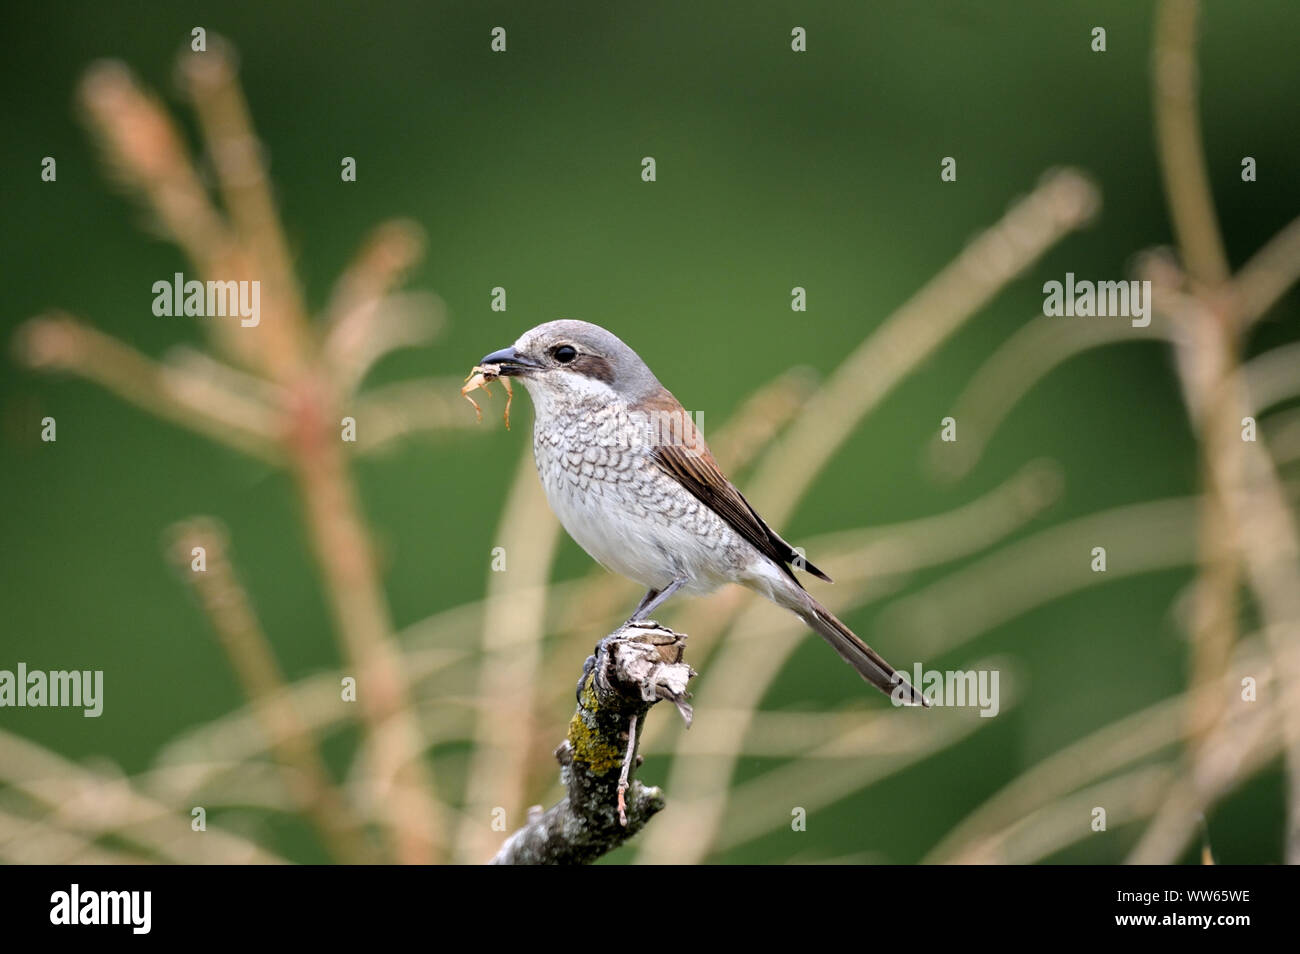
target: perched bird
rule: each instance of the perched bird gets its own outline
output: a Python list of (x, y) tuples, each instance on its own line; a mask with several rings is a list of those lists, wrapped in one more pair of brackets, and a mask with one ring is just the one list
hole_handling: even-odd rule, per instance
[(629, 620), (643, 619), (676, 592), (704, 594), (726, 583), (740, 583), (793, 612), (822, 637), (868, 682), (903, 703), (927, 705), (921, 693), (805, 590), (791, 568), (802, 569), (829, 583), (831, 579), (773, 531), (719, 469), (694, 421), (636, 353), (614, 334), (596, 325), (575, 319), (544, 323), (524, 333), (513, 346), (484, 356), (479, 365), (498, 366), (500, 375), (521, 380), (535, 404), (533, 443), (536, 467), (550, 505), (567, 532), (598, 563), (649, 588)]

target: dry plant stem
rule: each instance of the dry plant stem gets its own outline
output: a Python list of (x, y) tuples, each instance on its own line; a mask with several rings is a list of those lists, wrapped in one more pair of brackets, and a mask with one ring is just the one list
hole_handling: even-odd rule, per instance
[(1300, 396), (1300, 341), (1276, 346), (1243, 364), (1241, 370), (1252, 415), (1258, 418), (1270, 410)]
[(1148, 817), (1174, 788), (1177, 771), (1168, 764), (1140, 765), (1120, 775), (1106, 778), (1086, 788), (1072, 792), (1018, 818), (1010, 825), (970, 848), (965, 856), (955, 859), (958, 863), (989, 865), (994, 864), (1030, 864), (1043, 862), (1054, 854), (1088, 838), (1106, 837), (1092, 831), (1090, 825), (1078, 823), (1080, 818), (1088, 819), (1096, 806), (1105, 806), (1108, 828), (1117, 828)]
[(1101, 201), (1096, 187), (1080, 173), (1068, 169), (1051, 172), (1032, 193), (1016, 202), (1000, 221), (980, 235), (947, 266), (893, 314), (838, 367), (826, 385), (809, 400), (785, 438), (766, 455), (748, 495), (762, 509), (773, 527), (786, 523), (799, 500), (863, 417), (881, 402), (887, 393), (1011, 280), (1031, 265), (1058, 241), (1090, 220)]
[(1214, 208), (1205, 161), (1197, 103), (1198, 71), (1195, 57), (1199, 10), (1198, 0), (1163, 0), (1158, 12), (1152, 65), (1153, 71), (1156, 133), (1164, 185), (1178, 245), (1190, 274), (1207, 289), (1215, 289), (1225, 284), (1231, 275)]
[(7, 864), (26, 865), (116, 865), (131, 864), (146, 860), (127, 851), (104, 849), (89, 838), (61, 830), (40, 819), (30, 818), (0, 809), (0, 860)]
[(209, 149), (224, 204), (249, 260), (256, 263), (257, 278), (261, 281), (267, 319), (256, 327), (257, 336), (240, 335), (241, 343), (251, 337), (260, 343), (254, 359), (268, 376), (281, 381), (293, 381), (306, 371), (310, 358), (306, 314), (266, 174), (261, 145), (254, 132), (244, 97), (238, 84), (232, 54), (224, 41), (214, 39), (207, 52), (183, 54), (178, 71), (187, 85)]
[(1182, 770), (1173, 778), (1164, 799), (1150, 811), (1151, 820), (1140, 841), (1127, 860), (1129, 864), (1174, 864), (1202, 827), (1205, 814), (1242, 779), (1256, 773), (1286, 749), (1277, 726), (1279, 712), (1300, 702), (1295, 691), (1273, 680), (1272, 686), (1278, 705), (1242, 706), (1219, 723), (1201, 745), (1194, 775)]
[[(668, 782), (682, 810), (674, 809), (673, 827), (654, 830), (641, 842), (637, 860), (653, 863), (700, 863), (716, 843), (726, 819), (728, 787), (752, 719), (769, 687), (807, 633), (799, 622), (776, 608), (751, 601), (746, 602), (728, 633), (744, 633), (744, 644), (728, 637), (720, 640), (710, 660), (709, 695), (713, 703), (747, 715), (734, 720), (725, 753), (718, 753), (713, 739), (708, 757), (701, 757), (705, 740), (688, 734), (679, 737)], [(845, 555), (836, 565), (847, 564), (850, 576), (840, 575), (840, 583), (821, 598), (832, 611), (843, 614), (845, 608), (860, 602), (848, 588), (852, 579), (871, 578), (878, 584), (882, 574), (895, 574), (961, 557), (991, 544), (1011, 532), (1032, 514), (1054, 496), (1050, 488), (1033, 489), (1042, 478), (1035, 468), (1029, 467), (988, 496), (950, 513), (880, 530), (880, 539)], [(1022, 494), (1031, 499), (1028, 506), (1015, 506), (1012, 501)]]
[[(358, 681), (358, 698), (377, 787), (374, 800), (395, 858), (405, 862), (434, 862), (440, 857), (441, 808), (434, 795), (418, 721), (412, 706), (369, 535), (359, 509), (336, 426), (340, 416), (337, 395), (348, 393), (349, 381), (333, 378), (313, 339), (267, 177), (261, 146), (254, 134), (228, 46), (211, 36), (207, 53), (183, 56), (180, 68), (205, 135), (229, 222), (218, 213), (204, 190), (176, 128), (159, 104), (139, 89), (125, 67), (110, 62), (89, 70), (79, 98), (119, 178), (140, 194), (168, 232), (210, 280), (260, 280), (262, 288), (262, 320), (255, 328), (228, 321), (207, 323), (216, 344), (275, 385), (282, 404), (264, 409), (257, 395), (230, 392), (231, 375), (205, 375), (158, 367), (112, 339), (67, 323), (35, 322), (22, 340), (31, 364), (76, 371), (155, 413), (264, 459), (290, 465), (304, 502), (305, 520), (350, 669)], [(405, 245), (392, 256), (399, 267), (413, 249)]]
[(567, 795), (548, 811), (530, 816), (529, 823), (510, 836), (492, 860), (492, 864), (580, 864), (593, 862), (635, 835), (665, 804), (662, 791), (627, 778), (635, 759), (636, 733), (628, 728), (644, 721), (650, 707), (663, 698), (673, 702), (690, 725), (686, 686), (692, 672), (683, 659), (685, 636), (644, 620), (614, 633), (600, 642), (595, 655), (587, 659), (577, 707), (564, 742), (555, 750)]
[[(1071, 231), (1089, 222), (1101, 201), (1096, 187), (1079, 172), (1067, 169), (1050, 173), (1031, 194), (1017, 202), (998, 223), (988, 229), (888, 319), (836, 369), (831, 378), (806, 404), (785, 438), (765, 456), (754, 480), (751, 494), (775, 526), (787, 522), (798, 501), (858, 424), (890, 390), (1009, 282)], [(684, 736), (675, 755), (671, 779), (689, 780), (684, 787), (699, 800), (699, 809), (681, 817), (691, 830), (674, 829), (672, 840), (660, 833), (643, 843), (638, 858), (655, 862), (699, 862), (717, 840), (725, 816), (726, 788), (735, 759), (717, 759), (708, 767), (689, 757), (692, 743)], [(788, 625), (738, 662), (734, 679), (722, 665), (722, 699), (737, 708), (757, 709), (763, 694), (797, 644), (799, 634)], [(743, 731), (734, 741), (735, 754), (743, 748)], [(745, 628), (739, 622), (729, 633)]]
[(342, 393), (349, 394), (355, 391), (370, 368), (379, 358), (397, 348), (425, 343), (432, 338), (438, 323), (427, 316), (385, 310), (384, 306), (409, 269), (420, 259), (424, 245), (423, 231), (414, 223), (402, 219), (382, 223), (370, 234), (350, 265), (336, 283), (325, 317), (326, 333), (322, 350), (323, 357)]
[[(266, 754), (267, 740), (250, 708), (246, 705), (183, 732), (167, 743), (155, 757), (151, 771), (172, 774), (173, 778), (185, 778), (181, 787), (164, 786), (163, 790), (185, 798), (183, 793), (202, 785), (205, 777), (225, 771), (224, 766), (256, 762)], [(318, 735), (329, 734), (352, 720), (351, 710), (338, 706), (341, 670), (325, 670), (291, 683), (288, 688), (295, 711), (309, 731)], [(423, 647), (404, 654), (403, 663), (412, 686), (440, 674), (455, 686), (463, 682), (457, 674), (467, 669), (467, 654), (459, 650)], [(466, 731), (468, 700), (441, 698), (428, 700), (425, 716), (440, 709), (449, 710), (455, 718), (437, 720), (436, 727), (424, 726), (430, 744), (463, 737), (457, 734)]]
[(307, 527), (349, 661), (357, 668), (358, 696), (379, 791), (376, 796), (395, 857), (405, 863), (429, 863), (439, 859), (440, 819), (418, 726), (414, 719), (371, 544), (333, 422), (338, 418), (329, 396), (338, 389), (312, 369), (315, 360), (304, 307), (272, 196), (260, 145), (254, 133), (229, 50), (224, 43), (213, 43), (205, 54), (183, 56), (181, 68), (208, 144), (222, 195), (240, 244), (263, 284), (265, 319), (255, 330), (225, 324), (227, 344), (271, 379), (285, 383), (289, 390), (287, 442), (293, 471), (305, 504)]
[(480, 426), (472, 414), (465, 414), (465, 400), (454, 396), (461, 385), (460, 378), (447, 377), (413, 381), (405, 381), (376, 386), (357, 396), (350, 405), (357, 424), (356, 450), (364, 455), (388, 449), (402, 439), (420, 434), (444, 434), (458, 430), (470, 430)]
[(201, 348), (182, 344), (169, 348), (163, 355), (163, 365), (180, 383), (201, 382), (202, 396), (207, 403), (235, 402), (240, 405), (239, 414), (253, 418), (263, 423), (262, 430), (275, 437), (282, 437), (279, 411), (286, 403), (286, 390), (259, 375), (220, 360)]
[[(917, 590), (885, 607), (875, 621), (875, 629), (885, 639), (902, 643), (922, 657), (948, 653), (970, 639), (1050, 601), (1090, 587), (1108, 584), (1128, 575), (1184, 567), (1191, 561), (1196, 546), (1192, 524), (1197, 498), (1170, 498), (1108, 509), (1056, 525), (1019, 540)], [(1125, 553), (1125, 563), (1099, 575), (1071, 557), (1085, 551), (1101, 538), (1115, 551)]]
[[(945, 445), (936, 434), (929, 451), (939, 474), (951, 480), (964, 476), (976, 464), (993, 432), (1030, 388), (1065, 361), (1089, 349), (1110, 344), (1147, 340), (1173, 341), (1173, 330), (1160, 320), (1143, 327), (1122, 323), (1095, 323), (1064, 326), (1032, 319), (1006, 340), (978, 370), (956, 402), (952, 416), (963, 422), (962, 442)], [(1254, 255), (1232, 280), (1234, 300), (1238, 303), (1240, 324), (1246, 329), (1272, 306), (1291, 284), (1300, 279), (1300, 219), (1294, 220)], [(1251, 405), (1254, 413), (1295, 396), (1295, 368), (1300, 345), (1280, 346), (1252, 360), (1249, 369)]]
[[(361, 681), (358, 697), (368, 729), (380, 743), (372, 747), (377, 755), (376, 770), (384, 788), (401, 778), (391, 799), (384, 798), (391, 843), (402, 846), (397, 856), (409, 862), (427, 862), (436, 859), (436, 820), (439, 814), (427, 768), (421, 763), (423, 746), (411, 712), (367, 531), (361, 521), (340, 444), (321, 411), (323, 399), (306, 394), (290, 424), (288, 449), (306, 506), (310, 534), (349, 659)], [(275, 464), (285, 459), (285, 446), (274, 442), (277, 435), (259, 412), (233, 417), (230, 409), (250, 405), (251, 399), (237, 395), (229, 402), (196, 402), (188, 399), (194, 390), (168, 375), (167, 370), (112, 338), (66, 318), (44, 318), (29, 323), (18, 341), (24, 359), (34, 367), (72, 371), (93, 380), (137, 406)], [(214, 417), (214, 407), (223, 408), (224, 417)]]
[(761, 386), (746, 398), (722, 427), (711, 432), (708, 439), (713, 453), (728, 474), (735, 476), (749, 466), (757, 454), (765, 450), (800, 410), (816, 389), (818, 383), (815, 373), (809, 369), (797, 367), (784, 372), (771, 381)]
[[(1035, 863), (1091, 833), (1077, 819), (1095, 805), (1105, 805), (1110, 828), (1148, 816), (1154, 819), (1131, 863), (1170, 864), (1202, 827), (1202, 813), (1239, 781), (1275, 759), (1281, 748), (1277, 714), (1283, 694), (1300, 699), (1300, 688), (1281, 685), (1260, 638), (1251, 636), (1219, 685), (1189, 691), (1121, 719), (1054, 754), (1012, 782), (953, 830), (926, 860), (941, 863)], [(1237, 690), (1244, 673), (1257, 678), (1262, 689), (1259, 703), (1233, 708), (1212, 734), (1195, 783), (1170, 762), (1146, 768), (1141, 766), (1187, 736), (1189, 722), (1185, 712), (1204, 703), (1204, 695)], [(1111, 787), (1103, 779), (1134, 781), (1148, 771), (1165, 773), (1160, 786), (1138, 802), (1131, 801), (1125, 786)]]
[(305, 521), (349, 661), (356, 667), (357, 699), (369, 736), (367, 741), (378, 787), (377, 799), (396, 858), (402, 863), (429, 864), (438, 860), (442, 850), (442, 821), (429, 770), (423, 759), (423, 741), (412, 708), (398, 648), (392, 638), (392, 628), (370, 538), (360, 517), (355, 490), (346, 467), (341, 443), (326, 419), (312, 420), (309, 409), (304, 409), (306, 419), (298, 431), (293, 456), (293, 469), (305, 506)]
[(532, 760), (539, 748), (535, 728), (538, 673), (542, 658), (541, 642), (545, 634), (546, 585), (559, 539), (559, 526), (545, 502), (530, 449), (522, 454), (502, 516), (497, 543), (507, 561), (508, 572), (489, 572), (482, 635), (482, 656), (477, 693), (480, 702), (466, 790), (464, 819), (457, 834), (456, 859), (461, 863), (479, 863), (498, 846), (489, 823), (492, 806), (505, 806), (509, 817), (524, 807)]
[(106, 161), (114, 177), (139, 194), (160, 225), (204, 274), (213, 277), (236, 266), (238, 251), (228, 225), (212, 203), (190, 159), (181, 134), (160, 102), (139, 88), (128, 69), (120, 63), (106, 60), (88, 69), (78, 89), (80, 105), (105, 154)]
[[(192, 584), (245, 691), (282, 771), (285, 788), (303, 813), (310, 818), (337, 861), (354, 864), (379, 861), (367, 840), (362, 826), (331, 779), (315, 739), (298, 716), (278, 664), (247, 595), (237, 579), (226, 551), (224, 535), (210, 520), (194, 520), (176, 528), (173, 554), (186, 580)], [(191, 563), (195, 547), (203, 548), (206, 568), (196, 572)]]
[(182, 814), (135, 789), (127, 779), (107, 775), (82, 767), (43, 747), (0, 729), (0, 781), (46, 810), (44, 820), (55, 828), (97, 839), (108, 834), (143, 851), (146, 856), (183, 864), (275, 864), (284, 860), (254, 843), (210, 823), (202, 838), (195, 838), (188, 813)]
[[(1300, 679), (1291, 650), (1300, 640), (1300, 549), (1295, 521), (1266, 450), (1257, 442), (1242, 441), (1237, 430), (1249, 410), (1240, 379), (1241, 330), (1240, 303), (1233, 291), (1206, 171), (1196, 106), (1197, 72), (1195, 57), (1198, 4), (1192, 0), (1164, 0), (1159, 11), (1154, 58), (1155, 100), (1159, 152), (1168, 201), (1193, 298), (1168, 309), (1185, 335), (1179, 368), (1192, 421), (1200, 437), (1206, 505), (1202, 520), (1202, 571), (1195, 634), (1195, 684), (1213, 681), (1222, 669), (1233, 642), (1239, 562), (1243, 561), (1265, 621), (1263, 628), (1286, 686)], [(1286, 697), (1278, 714), (1282, 722), (1289, 789), (1286, 860), (1300, 864), (1300, 707)], [(1187, 833), (1187, 825), (1155, 824), (1134, 855), (1143, 858), (1176, 853), (1175, 839), (1160, 837), (1164, 831)], [(1249, 276), (1262, 286), (1279, 271), (1275, 262)], [(1196, 778), (1203, 746), (1192, 747), (1190, 777)], [(1196, 728), (1199, 739), (1207, 739), (1212, 725), (1204, 715)], [(1257, 304), (1264, 295), (1252, 291), (1248, 297)]]
[(184, 381), (183, 375), (155, 362), (116, 339), (59, 312), (30, 319), (19, 331), (14, 344), (19, 358), (34, 369), (72, 373), (101, 386), (139, 408), (197, 432), (227, 446), (272, 464), (283, 460), (271, 411), (254, 399), (225, 389), (216, 379), (205, 384), (200, 401), (199, 389)]
[(928, 449), (931, 467), (937, 477), (951, 482), (964, 478), (980, 460), (989, 440), (1005, 418), (1030, 389), (1067, 360), (1087, 350), (1105, 345), (1145, 340), (1167, 340), (1169, 331), (1156, 321), (1142, 328), (1119, 322), (1076, 323), (1065, 325), (1043, 320), (1040, 314), (1012, 333), (980, 367), (958, 397), (951, 415), (962, 424), (961, 442), (946, 442), (936, 433)]
[(1184, 734), (1187, 723), (1185, 708), (1190, 700), (1200, 697), (1189, 694), (1155, 704), (1109, 724), (1040, 761), (1009, 782), (945, 835), (923, 860), (928, 863), (954, 863), (977, 860), (983, 847), (1000, 832), (1014, 826), (1023, 818), (1051, 803), (1063, 801), (1073, 792), (1137, 762), (1148, 759), (1177, 742)]
[(368, 235), (359, 251), (336, 283), (325, 320), (332, 330), (353, 320), (399, 285), (406, 272), (420, 261), (425, 241), (423, 231), (418, 224), (409, 220), (391, 220), (381, 224)]
[[(1227, 665), (1237, 634), (1239, 572), (1233, 522), (1225, 506), (1224, 489), (1216, 475), (1213, 458), (1224, 451), (1223, 442), (1232, 439), (1232, 426), (1224, 407), (1209, 408), (1211, 426), (1200, 431), (1204, 493), (1199, 502), (1197, 560), (1200, 569), (1195, 590), (1191, 629), (1193, 653), (1191, 683), (1194, 688), (1214, 684)], [(1201, 745), (1224, 714), (1227, 698), (1209, 697), (1204, 706), (1189, 712), (1192, 728), (1189, 746), (1193, 751)]]
[[(1060, 477), (1052, 466), (1034, 461), (988, 495), (944, 515), (863, 531), (845, 531), (809, 540), (812, 552), (831, 553), (843, 586), (865, 578), (904, 573), (916, 567), (933, 565), (972, 551), (1018, 529), (1058, 498)], [(472, 634), (481, 633), (487, 600), (467, 603), (414, 624), (398, 635), (408, 650), (404, 662), (413, 684), (442, 672), (451, 692), (464, 691), (465, 650)], [(198, 761), (254, 759), (265, 753), (265, 744), (246, 710), (238, 710), (204, 728), (186, 734), (162, 751), (156, 764), (181, 768)], [(321, 673), (293, 684), (294, 707), (314, 731), (325, 731), (337, 725), (341, 718), (336, 702), (339, 673)], [(586, 578), (554, 584), (549, 591), (553, 607), (580, 604), (590, 599), (591, 585)], [(746, 593), (741, 588), (729, 588), (712, 599), (688, 604), (690, 616), (714, 632), (720, 627), (704, 609), (729, 604)], [(564, 681), (563, 672), (548, 667), (539, 678), (548, 691), (547, 712), (556, 701), (572, 706), (570, 690), (559, 688), (551, 701), (548, 690)], [(771, 753), (762, 748), (764, 735), (749, 732), (746, 751), (754, 754), (797, 754), (807, 748), (809, 733), (801, 730), (795, 748)], [(713, 709), (707, 728), (724, 728), (741, 716)], [(729, 751), (730, 731), (725, 731), (705, 754)], [(643, 749), (661, 725), (672, 725), (668, 720), (648, 727)], [(786, 719), (788, 715), (761, 713), (757, 721)], [(540, 591), (520, 595), (529, 602), (541, 597)], [(702, 742), (710, 738), (695, 729), (690, 735)], [(457, 708), (458, 719), (469, 718), (465, 711)], [(735, 614), (728, 609), (723, 615), (729, 620)]]
[(1260, 319), (1300, 278), (1300, 218), (1296, 218), (1269, 240), (1239, 271), (1234, 279), (1240, 323), (1244, 331)]
[[(880, 714), (857, 712), (838, 735), (820, 744), (810, 743), (790, 761), (752, 779), (736, 783), (727, 796), (727, 810), (720, 826), (714, 851), (725, 852), (778, 829), (789, 829), (790, 815), (772, 809), (785, 803), (790, 792), (799, 791), (798, 805), (810, 815), (963, 742), (989, 724), (976, 713), (949, 709), (936, 711), (937, 719), (913, 719), (906, 710), (894, 709)], [(1017, 703), (1014, 679), (1004, 678), (1001, 684), (1001, 713), (1012, 711)], [(1003, 661), (980, 661), (995, 663), (1006, 678), (1011, 673)], [(664, 818), (665, 826), (673, 824), (673, 819)]]
[[(105, 151), (108, 163), (116, 177), (134, 191), (155, 215), (163, 231), (187, 254), (204, 278), (214, 280), (258, 280), (246, 244), (215, 207), (202, 184), (178, 129), (157, 100), (139, 88), (125, 65), (107, 61), (89, 69), (80, 87), (80, 100), (88, 120)], [(211, 322), (204, 327), (225, 353), (235, 356), (247, 367), (263, 369), (261, 344), (269, 333), (263, 328), (244, 328), (225, 322)], [(273, 302), (268, 302), (268, 316), (274, 313)], [(224, 54), (213, 49), (213, 55), (220, 59)]]
[(1187, 738), (1190, 725), (1187, 712), (1204, 704), (1209, 696), (1232, 690), (1243, 673), (1253, 674), (1263, 687), (1275, 685), (1272, 669), (1258, 637), (1242, 641), (1231, 672), (1224, 674), (1218, 685), (1201, 687), (1155, 703), (1112, 722), (1047, 757), (1008, 783), (953, 829), (927, 856), (926, 862), (943, 863), (979, 860), (980, 846), (989, 842), (998, 832), (1012, 828), (1024, 818), (1105, 777), (1156, 758)]
[[(1187, 266), (1197, 285), (1210, 290), (1221, 289), (1229, 278), (1229, 269), (1219, 233), (1205, 166), (1196, 102), (1198, 81), (1195, 54), (1198, 8), (1195, 0), (1166, 0), (1159, 9), (1153, 63), (1156, 129), (1166, 193), (1177, 238)], [(1200, 436), (1202, 483), (1205, 489), (1199, 521), (1198, 560), (1200, 568), (1192, 627), (1193, 662), (1192, 686), (1217, 683), (1236, 639), (1238, 568), (1232, 540), (1232, 528), (1224, 506), (1223, 489), (1214, 480), (1213, 457), (1224, 452), (1231, 422), (1224, 408), (1201, 400), (1232, 372), (1234, 346), (1228, 329), (1211, 321), (1183, 329), (1193, 334), (1190, 356), (1181, 367), (1202, 379), (1192, 384), (1184, 374), (1185, 389)], [(1192, 748), (1196, 748), (1222, 716), (1221, 702), (1188, 714), (1193, 719)]]
[[(1300, 565), (1300, 539), (1295, 520), (1269, 455), (1263, 443), (1226, 439), (1225, 453), (1213, 457), (1214, 479), (1223, 489), (1226, 517), (1239, 544), (1248, 580), (1263, 618), (1262, 629), (1274, 656), (1281, 687), (1300, 686)], [(1289, 792), (1285, 859), (1292, 864), (1300, 863), (1300, 699), (1289, 693), (1280, 693), (1277, 716), (1284, 741)], [(1218, 396), (1218, 405), (1225, 407), (1236, 422), (1246, 411), (1238, 377), (1232, 378)]]

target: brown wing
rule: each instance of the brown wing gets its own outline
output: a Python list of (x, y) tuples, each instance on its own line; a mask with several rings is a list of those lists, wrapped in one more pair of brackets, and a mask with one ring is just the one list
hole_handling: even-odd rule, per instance
[(694, 440), (686, 440), (682, 444), (657, 442), (653, 454), (654, 459), (661, 468), (728, 523), (735, 531), (794, 578), (788, 564), (796, 563), (820, 579), (831, 582), (830, 577), (802, 556), (767, 525), (738, 490), (722, 473), (698, 432), (693, 432)]

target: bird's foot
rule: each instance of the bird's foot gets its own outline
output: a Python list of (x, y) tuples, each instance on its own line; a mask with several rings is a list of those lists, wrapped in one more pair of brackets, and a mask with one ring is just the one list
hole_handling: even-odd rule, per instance
[(582, 695), (588, 678), (591, 674), (595, 667), (600, 647), (599, 642), (591, 655), (589, 655), (584, 662), (582, 673), (577, 683), (575, 694), (577, 702), (581, 705)]
[(661, 625), (655, 619), (645, 616), (639, 615), (635, 615), (628, 619), (620, 626), (618, 631), (623, 631), (632, 628), (640, 627), (651, 628), (657, 628)]

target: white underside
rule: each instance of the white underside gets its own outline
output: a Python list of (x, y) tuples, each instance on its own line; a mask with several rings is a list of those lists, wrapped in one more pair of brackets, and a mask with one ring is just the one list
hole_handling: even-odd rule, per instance
[[(739, 536), (725, 521), (652, 463), (646, 450), (606, 445), (602, 447), (575, 433), (572, 416), (559, 427), (555, 417), (566, 418), (568, 409), (556, 407), (548, 389), (529, 386), (539, 422), (550, 419), (534, 440), (537, 467), (549, 504), (568, 534), (594, 559), (607, 568), (648, 588), (662, 589), (676, 579), (684, 580), (680, 592), (699, 594), (710, 592), (726, 582), (742, 583), (779, 602), (792, 585), (780, 569)], [(598, 393), (584, 395), (608, 406), (619, 404), (617, 396), (600, 382), (586, 381), (575, 387)]]
[(650, 515), (639, 515), (612, 494), (561, 486), (553, 496), (548, 493), (552, 508), (568, 533), (590, 556), (608, 569), (651, 588), (662, 589), (678, 577), (685, 577), (684, 592), (706, 593), (731, 580), (728, 574), (718, 572), (715, 546), (711, 547), (694, 531)]

